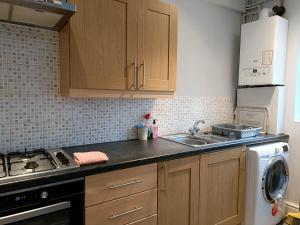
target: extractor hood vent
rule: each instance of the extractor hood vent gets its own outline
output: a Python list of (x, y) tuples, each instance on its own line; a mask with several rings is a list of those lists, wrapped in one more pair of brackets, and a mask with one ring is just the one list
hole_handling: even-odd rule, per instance
[(51, 30), (59, 31), (66, 23), (69, 19), (76, 11), (76, 6), (63, 0), (0, 0), (0, 21), (30, 26), (43, 28)]

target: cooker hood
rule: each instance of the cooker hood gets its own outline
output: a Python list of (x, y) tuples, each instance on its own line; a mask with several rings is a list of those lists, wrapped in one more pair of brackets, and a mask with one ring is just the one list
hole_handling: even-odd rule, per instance
[(0, 0), (0, 21), (42, 28), (52, 30), (58, 31), (64, 26), (71, 16), (75, 13), (76, 9), (75, 4), (68, 3), (64, 0)]

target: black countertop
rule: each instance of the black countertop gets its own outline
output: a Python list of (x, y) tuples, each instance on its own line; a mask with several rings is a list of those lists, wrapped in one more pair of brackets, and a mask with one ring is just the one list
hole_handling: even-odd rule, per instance
[(1, 193), (13, 190), (27, 188), (33, 186), (46, 184), (47, 183), (64, 181), (70, 179), (74, 179), (94, 174), (132, 167), (142, 165), (153, 163), (185, 157), (202, 154), (209, 152), (224, 150), (225, 149), (245, 145), (249, 146), (254, 145), (281, 141), (288, 142), (289, 136), (287, 135), (267, 135), (257, 137), (237, 140), (233, 140), (219, 143), (204, 145), (197, 148), (191, 147), (160, 138), (153, 140), (144, 141), (136, 140), (131, 140), (87, 145), (62, 148), (71, 155), (75, 152), (100, 151), (106, 153), (109, 158), (109, 162), (84, 166), (68, 170), (60, 171), (52, 171), (45, 174), (34, 174), (24, 177), (20, 177), (14, 181), (9, 180), (5, 181), (0, 181), (0, 193)]

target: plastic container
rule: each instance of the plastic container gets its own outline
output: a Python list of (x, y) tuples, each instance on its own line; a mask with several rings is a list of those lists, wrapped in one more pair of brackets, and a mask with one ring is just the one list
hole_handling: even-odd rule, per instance
[(157, 122), (155, 119), (153, 122), (152, 129), (152, 131), (153, 139), (158, 138), (159, 134), (159, 132)]
[(148, 129), (149, 131), (148, 127), (144, 126), (138, 126), (138, 139), (141, 140), (147, 140), (148, 138)]
[(246, 138), (258, 136), (260, 134), (261, 128), (238, 124), (221, 124), (219, 125), (213, 125), (212, 128), (212, 133), (215, 134), (216, 134), (229, 137), (230, 138)]

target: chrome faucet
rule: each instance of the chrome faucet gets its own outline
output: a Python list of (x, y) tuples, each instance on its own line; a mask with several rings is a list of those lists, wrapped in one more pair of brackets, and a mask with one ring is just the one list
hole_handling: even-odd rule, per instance
[(198, 126), (201, 122), (203, 124), (206, 122), (203, 120), (199, 120), (195, 122), (192, 129), (191, 127), (189, 130), (189, 131), (193, 137), (194, 136), (200, 131), (200, 128)]

